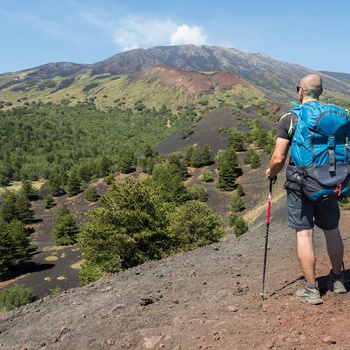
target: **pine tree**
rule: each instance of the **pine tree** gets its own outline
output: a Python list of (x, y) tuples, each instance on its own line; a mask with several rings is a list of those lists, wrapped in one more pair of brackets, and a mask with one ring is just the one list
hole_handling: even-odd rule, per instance
[(45, 209), (49, 209), (55, 206), (55, 202), (53, 197), (52, 195), (48, 195), (46, 196), (44, 201)]
[(201, 153), (202, 163), (204, 165), (211, 165), (213, 161), (211, 153), (211, 149), (209, 145), (207, 144), (206, 143), (203, 147), (202, 154)]
[(243, 201), (241, 197), (237, 192), (236, 194), (232, 196), (231, 201), (230, 207), (233, 212), (238, 212), (242, 210), (245, 206)]
[(241, 132), (235, 128), (230, 128), (229, 132), (229, 139), (228, 137), (229, 142), (229, 146), (233, 148), (234, 150), (239, 151), (243, 150), (244, 138), (242, 132)]
[(255, 152), (254, 153), (251, 158), (251, 165), (252, 169), (256, 169), (260, 167), (261, 163), (259, 155)]
[(26, 180), (22, 181), (22, 187), (21, 189), (25, 196), (29, 199), (30, 196), (34, 193), (34, 189), (30, 180)]
[(133, 151), (129, 149), (124, 149), (119, 152), (117, 159), (117, 162), (118, 170), (123, 173), (128, 173), (132, 172), (133, 168), (133, 166), (137, 163), (137, 159), (135, 155), (134, 151)]
[(224, 151), (218, 152), (217, 158), (218, 162), (219, 176), (217, 184), (217, 188), (221, 190), (228, 191), (232, 191), (235, 187), (235, 182), (237, 175), (235, 169), (238, 164), (238, 158), (236, 153), (233, 149), (229, 149)]
[(200, 151), (197, 147), (194, 147), (191, 158), (190, 165), (193, 167), (198, 168), (202, 166), (202, 155)]
[(73, 169), (70, 173), (68, 179), (67, 188), (68, 196), (71, 197), (76, 195), (80, 193), (81, 191), (81, 182), (77, 175), (77, 174), (76, 170)]
[(245, 194), (242, 184), (238, 184), (237, 189), (237, 194), (241, 197), (245, 196)]
[(52, 196), (57, 197), (64, 193), (64, 191), (62, 185), (62, 180), (60, 175), (56, 174), (57, 175), (52, 175), (49, 179), (49, 185), (51, 192)]
[(243, 163), (246, 165), (251, 164), (251, 160), (254, 153), (254, 152), (253, 148), (249, 147), (245, 154), (243, 158)]
[(55, 217), (53, 229), (54, 240), (57, 245), (71, 245), (76, 243), (77, 239), (77, 234), (79, 233), (79, 229), (77, 225), (76, 221), (74, 217), (70, 212), (65, 203), (61, 203), (58, 208), (56, 217)]
[(186, 148), (183, 160), (184, 165), (188, 167), (189, 166), (191, 166), (191, 162), (192, 154), (194, 150), (194, 146), (188, 146), (190, 147)]
[(18, 214), (19, 216), (17, 204), (17, 199), (16, 195), (12, 192), (10, 192), (7, 197), (2, 207), (1, 206), (0, 214), (1, 218), (7, 223), (11, 222), (13, 220), (18, 219)]
[(32, 205), (28, 198), (23, 194), (19, 194), (16, 200), (17, 209), (18, 213), (18, 220), (24, 223), (27, 223), (33, 220), (34, 214), (34, 210), (32, 209)]
[(234, 231), (234, 233), (237, 237), (243, 234), (248, 231), (248, 225), (244, 219), (243, 217), (238, 217), (235, 221), (233, 229)]
[(100, 197), (101, 196), (97, 193), (96, 186), (92, 186), (88, 188), (85, 193), (85, 199), (90, 202), (97, 202)]

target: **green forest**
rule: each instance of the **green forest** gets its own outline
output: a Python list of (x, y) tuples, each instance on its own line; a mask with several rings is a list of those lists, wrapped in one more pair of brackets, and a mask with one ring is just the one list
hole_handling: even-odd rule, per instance
[(141, 154), (147, 145), (153, 145), (187, 124), (193, 119), (193, 115), (184, 113), (180, 116), (175, 115), (163, 105), (159, 110), (151, 109), (140, 109), (139, 104), (135, 104), (135, 109), (123, 111), (116, 107), (106, 112), (95, 108), (93, 104), (86, 105), (80, 104), (73, 107), (61, 105), (35, 103), (36, 104), (7, 111), (0, 111), (0, 186), (6, 186), (12, 181), (47, 179), (54, 175), (64, 174), (71, 169), (86, 163), (98, 164), (104, 156), (104, 161), (108, 160), (110, 164), (115, 164), (118, 154), (123, 150), (132, 150), (137, 155)]

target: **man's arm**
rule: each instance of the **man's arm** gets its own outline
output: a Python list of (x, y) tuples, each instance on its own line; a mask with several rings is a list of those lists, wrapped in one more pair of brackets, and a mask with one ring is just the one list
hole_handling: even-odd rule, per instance
[(270, 163), (270, 168), (266, 170), (266, 175), (269, 179), (273, 179), (283, 168), (288, 154), (290, 145), (290, 141), (287, 139), (281, 138), (277, 138), (275, 147)]

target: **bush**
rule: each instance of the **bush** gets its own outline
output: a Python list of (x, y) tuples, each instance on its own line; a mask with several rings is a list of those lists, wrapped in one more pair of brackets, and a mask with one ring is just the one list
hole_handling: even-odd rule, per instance
[(189, 195), (192, 200), (198, 200), (202, 202), (206, 202), (208, 198), (208, 195), (206, 190), (204, 187), (197, 184), (195, 184), (193, 185), (186, 188), (186, 189)]
[(85, 197), (86, 201), (93, 202), (97, 202), (100, 197), (101, 196), (97, 193), (96, 186), (91, 186), (91, 187), (87, 189), (85, 193)]
[(209, 170), (204, 170), (201, 174), (201, 181), (206, 183), (212, 181), (213, 181), (213, 175), (211, 171)]
[(234, 229), (234, 233), (237, 237), (242, 235), (243, 234), (248, 231), (248, 225), (244, 219), (243, 217), (238, 217), (235, 222), (233, 229)]
[(52, 195), (48, 195), (45, 197), (44, 206), (45, 204), (45, 209), (50, 209), (54, 207), (55, 206), (55, 202), (53, 197)]
[(184, 251), (217, 242), (226, 235), (226, 233), (222, 225), (220, 216), (212, 211), (206, 204), (196, 201), (188, 201), (183, 205), (178, 207), (169, 215), (170, 219), (169, 227), (168, 228), (173, 245), (174, 252), (179, 251)]
[(231, 212), (229, 216), (229, 218), (228, 223), (229, 227), (233, 227), (234, 226), (236, 221), (238, 217), (238, 214), (233, 212)]
[(232, 196), (230, 205), (231, 211), (236, 212), (238, 212), (244, 209), (245, 207), (244, 203), (241, 197), (237, 192), (236, 194)]
[(245, 196), (245, 193), (242, 185), (240, 184), (238, 184), (237, 189), (237, 194), (241, 197)]
[(25, 305), (29, 303), (33, 300), (32, 290), (31, 288), (27, 288), (23, 285), (17, 285), (10, 288), (4, 289), (0, 294), (0, 311), (8, 312), (18, 307)]

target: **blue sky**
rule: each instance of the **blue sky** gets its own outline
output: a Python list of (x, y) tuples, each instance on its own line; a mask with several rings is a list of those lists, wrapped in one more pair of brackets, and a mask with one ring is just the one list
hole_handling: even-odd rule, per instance
[(223, 46), (254, 53), (261, 52), (280, 60), (301, 65), (311, 69), (350, 73), (350, 46), (348, 38), (350, 31), (350, 0), (319, 1), (249, 0), (218, 0), (214, 1), (192, 0), (160, 1), (154, 0), (2, 0), (0, 6), (0, 73), (17, 71), (52, 62), (94, 63), (126, 50), (137, 48), (148, 48), (153, 46), (187, 44)]

